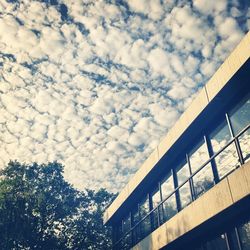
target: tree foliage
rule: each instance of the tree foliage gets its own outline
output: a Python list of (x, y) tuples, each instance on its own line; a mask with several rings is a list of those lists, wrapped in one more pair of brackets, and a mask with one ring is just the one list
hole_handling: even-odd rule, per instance
[(45, 249), (49, 250), (58, 249), (110, 249), (111, 245), (110, 229), (103, 225), (102, 216), (105, 209), (115, 196), (109, 193), (104, 189), (97, 191), (90, 190), (80, 191), (75, 189), (63, 179), (63, 166), (57, 162), (39, 165), (35, 163), (29, 165), (25, 164), (21, 164), (15, 161), (8, 164), (7, 167), (0, 171), (0, 249), (6, 250), (13, 249)]

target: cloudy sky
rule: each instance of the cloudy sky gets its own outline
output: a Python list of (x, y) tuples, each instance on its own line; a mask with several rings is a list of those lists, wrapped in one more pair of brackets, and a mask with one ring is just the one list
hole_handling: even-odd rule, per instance
[(190, 1), (158, 0), (0, 0), (0, 169), (11, 160), (29, 163), (35, 161), (41, 163), (57, 160), (65, 165), (65, 178), (79, 189), (86, 188), (96, 189), (104, 187), (111, 191), (119, 191), (154, 149), (209, 78), (250, 28), (250, 12), (248, 0), (218, 0), (214, 1), (196, 0)]

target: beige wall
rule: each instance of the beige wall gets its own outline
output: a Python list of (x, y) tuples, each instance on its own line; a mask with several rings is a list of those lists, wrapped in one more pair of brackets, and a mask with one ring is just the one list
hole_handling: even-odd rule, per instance
[(159, 249), (195, 228), (206, 221), (242, 199), (250, 195), (250, 162), (248, 162), (220, 182), (203, 195), (181, 211), (172, 218), (157, 229), (134, 247), (131, 249), (136, 250), (154, 250)]

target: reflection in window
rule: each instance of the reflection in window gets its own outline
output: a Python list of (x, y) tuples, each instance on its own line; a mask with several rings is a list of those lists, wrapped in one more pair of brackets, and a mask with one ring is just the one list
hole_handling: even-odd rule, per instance
[(165, 200), (167, 198), (167, 200), (163, 203), (162, 209), (163, 207), (163, 219), (164, 221), (172, 217), (177, 211), (176, 198), (175, 193), (168, 198), (167, 197), (171, 194), (174, 190), (174, 184), (173, 177), (171, 173), (169, 173), (169, 174), (161, 183), (162, 199)]
[(190, 187), (189, 182), (185, 183), (179, 190), (180, 202), (181, 208), (183, 208), (189, 204), (190, 204), (192, 200), (191, 195)]
[(117, 241), (122, 237), (122, 223), (120, 220), (119, 225), (118, 223), (114, 229), (113, 235), (116, 242)]
[(185, 163), (182, 164), (178, 167), (176, 171), (177, 173), (177, 177), (178, 185), (180, 185), (187, 180), (190, 175), (189, 167), (187, 163), (183, 164)]
[[(181, 202), (181, 208), (183, 208), (189, 204), (192, 200), (191, 196), (191, 192), (189, 182), (188, 182), (182, 186), (179, 190), (180, 204)], [(179, 165), (179, 166), (176, 170), (177, 179), (178, 185), (179, 186), (187, 180), (190, 175), (189, 167), (187, 163), (183, 163)]]
[(174, 186), (173, 177), (171, 173), (169, 173), (167, 177), (161, 182), (161, 186), (162, 198), (163, 200), (167, 198), (167, 196), (169, 196), (174, 190)]
[(171, 195), (163, 204), (163, 216), (165, 222), (167, 220), (174, 216), (177, 212), (176, 198), (175, 193)]
[[(142, 237), (143, 237), (149, 233), (151, 229), (150, 216), (147, 216), (140, 224), (140, 230)], [(142, 201), (139, 205), (140, 219), (142, 219), (149, 213), (150, 209), (149, 205), (149, 201), (148, 197)]]
[(240, 250), (239, 246), (239, 242), (236, 234), (236, 229), (234, 228), (227, 233), (227, 237), (230, 248), (230, 250), (232, 249), (233, 250)]
[[(193, 179), (194, 189), (196, 197), (200, 196), (203, 193), (213, 186), (213, 174), (212, 170), (211, 165), (209, 162), (203, 169), (196, 174), (194, 175)], [(204, 141), (196, 147), (190, 155), (189, 157), (191, 168), (191, 169), (193, 173), (201, 167), (209, 158), (207, 147)]]
[[(138, 207), (136, 206), (132, 212), (132, 226), (134, 226), (140, 221), (139, 210), (138, 212)], [(132, 234), (133, 239), (133, 243), (138, 241), (140, 238), (140, 226), (136, 226), (133, 231)]]
[(132, 232), (128, 233), (131, 227), (131, 219), (130, 215), (126, 217), (123, 221), (122, 229), (123, 233), (123, 235), (125, 235), (124, 239), (123, 240), (123, 248), (127, 249), (132, 244), (131, 233)]
[(250, 248), (250, 221), (248, 221), (248, 222), (239, 227), (238, 230), (241, 242), (242, 248), (242, 250), (249, 250)]
[[(250, 121), (250, 101), (249, 96), (243, 101), (229, 114), (234, 133), (236, 135), (244, 128), (249, 125)], [(248, 161), (250, 157), (250, 130), (248, 129), (243, 135), (239, 137), (239, 141), (243, 156), (244, 161)]]
[(153, 208), (157, 207), (158, 205), (161, 201), (160, 192), (158, 187), (156, 190), (155, 188), (155, 190), (152, 194), (152, 202)]
[[(159, 223), (158, 223), (161, 219), (162, 215), (161, 208), (163, 207), (159, 207), (159, 208), (154, 210), (152, 214), (152, 219), (153, 227), (154, 229), (158, 227), (159, 225)], [(161, 197), (159, 188), (157, 186), (157, 190), (156, 188), (155, 190), (152, 194), (152, 203), (153, 209), (157, 207), (160, 203), (161, 201)]]
[(206, 242), (205, 246), (206, 244), (206, 249), (209, 250), (228, 250), (226, 238), (225, 234), (223, 234), (207, 242)]
[[(236, 168), (239, 164), (238, 157), (235, 145), (233, 142), (230, 146), (229, 146), (217, 156), (216, 155), (215, 162), (220, 180), (221, 179), (232, 170)], [(211, 142), (212, 148), (214, 153), (218, 152), (221, 149), (226, 145), (227, 145), (231, 138), (231, 137), (228, 125), (227, 125), (226, 121), (223, 121), (209, 136)]]
[(230, 112), (229, 117), (230, 115), (230, 119), (233, 129), (235, 135), (236, 135), (244, 128), (249, 124), (250, 120), (250, 100), (249, 98), (250, 96), (249, 96), (245, 99)]

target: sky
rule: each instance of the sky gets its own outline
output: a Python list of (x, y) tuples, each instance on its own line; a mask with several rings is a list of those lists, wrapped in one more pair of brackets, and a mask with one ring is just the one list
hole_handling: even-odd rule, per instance
[(10, 160), (17, 160), (22, 163), (58, 161), (64, 165), (64, 177), (79, 190), (86, 188), (94, 189), (105, 188), (112, 192), (120, 191), (154, 149), (201, 89), (250, 28), (250, 4), (248, 0), (218, 0), (214, 1), (196, 0), (190, 1), (158, 0), (32, 0), (0, 0), (0, 168), (4, 167)]

